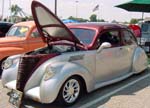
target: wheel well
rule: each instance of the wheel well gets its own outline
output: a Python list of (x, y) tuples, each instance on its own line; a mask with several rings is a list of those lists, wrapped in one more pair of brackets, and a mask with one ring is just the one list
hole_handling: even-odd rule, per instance
[(87, 89), (85, 81), (82, 76), (78, 75), (74, 75), (70, 77), (75, 77), (80, 78), (78, 79), (82, 82), (83, 86), (83, 89), (85, 93), (87, 93)]
[(1, 62), (8, 58), (8, 56), (6, 57), (1, 60), (0, 61)]
[(0, 61), (0, 67), (1, 65), (1, 64), (4, 60), (8, 58), (9, 57), (6, 57), (1, 60)]
[(1, 68), (2, 62), (8, 57), (6, 57), (1, 60), (0, 61), (0, 77), (2, 73), (2, 66)]

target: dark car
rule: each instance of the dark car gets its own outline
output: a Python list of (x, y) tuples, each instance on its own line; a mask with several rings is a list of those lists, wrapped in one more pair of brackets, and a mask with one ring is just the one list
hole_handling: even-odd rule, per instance
[(9, 29), (13, 24), (14, 23), (6, 22), (0, 22), (0, 37), (4, 37), (5, 35)]

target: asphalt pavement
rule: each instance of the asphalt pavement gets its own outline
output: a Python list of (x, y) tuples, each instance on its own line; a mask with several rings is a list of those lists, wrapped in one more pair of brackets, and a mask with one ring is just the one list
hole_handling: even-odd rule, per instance
[[(101, 88), (91, 93), (85, 95), (73, 106), (68, 108), (150, 108), (150, 71), (147, 71), (137, 75), (134, 75), (118, 83), (116, 83), (112, 85)], [(43, 104), (29, 100), (25, 99), (23, 103), (23, 104), (22, 108), (64, 108), (62, 107), (57, 105), (57, 103), (51, 104)], [(2, 89), (1, 80), (0, 83), (0, 108), (12, 108), (12, 107), (8, 102), (7, 89), (3, 88)]]

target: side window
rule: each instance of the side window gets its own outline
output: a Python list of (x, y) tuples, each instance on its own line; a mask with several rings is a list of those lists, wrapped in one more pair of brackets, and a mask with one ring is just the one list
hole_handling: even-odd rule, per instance
[(94, 30), (88, 29), (84, 29), (80, 28), (82, 29), (72, 28), (70, 29), (72, 32), (80, 41), (81, 42), (86, 45), (90, 44), (92, 42), (96, 32)]
[(25, 37), (26, 33), (28, 32), (29, 28), (24, 26), (15, 26), (17, 27), (13, 27), (8, 31), (7, 36), (12, 36), (21, 37)]
[(100, 45), (104, 42), (109, 42), (112, 46), (113, 47), (121, 46), (120, 45), (120, 40), (119, 31), (116, 30), (112, 31), (114, 30), (110, 31), (107, 31), (101, 34), (99, 40), (98, 40), (100, 44)]
[(131, 32), (127, 31), (128, 30), (123, 30), (123, 36), (124, 34), (123, 40), (126, 45), (136, 44), (134, 43), (136, 43), (136, 39)]
[(37, 29), (36, 27), (35, 30), (34, 28), (31, 34), (31, 37), (34, 38), (40, 37), (40, 35)]

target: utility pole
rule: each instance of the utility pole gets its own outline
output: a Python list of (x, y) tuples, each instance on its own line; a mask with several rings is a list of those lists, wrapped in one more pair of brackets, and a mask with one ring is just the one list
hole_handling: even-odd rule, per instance
[(57, 0), (55, 0), (55, 14), (57, 17)]
[(2, 15), (1, 19), (3, 19), (4, 7), (4, 0), (2, 0)]
[(9, 19), (10, 17), (10, 22), (13, 22), (11, 9), (11, 0), (9, 0), (9, 4), (10, 12), (10, 16)]

